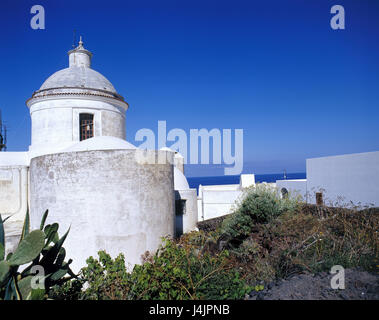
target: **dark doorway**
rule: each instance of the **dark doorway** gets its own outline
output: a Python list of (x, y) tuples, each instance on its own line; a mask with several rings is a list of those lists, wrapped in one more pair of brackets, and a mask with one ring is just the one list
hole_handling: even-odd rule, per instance
[(183, 215), (185, 214), (186, 206), (186, 200), (180, 199), (176, 199), (175, 202), (175, 233), (176, 237), (180, 237), (183, 233)]

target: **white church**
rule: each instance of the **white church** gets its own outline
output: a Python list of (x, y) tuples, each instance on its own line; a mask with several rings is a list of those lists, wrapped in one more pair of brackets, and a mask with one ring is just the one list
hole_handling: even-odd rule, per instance
[[(155, 251), (161, 242), (161, 237), (172, 236), (196, 229), (198, 211), (196, 189), (190, 189), (184, 174), (184, 164), (180, 155), (167, 148), (150, 152), (148, 157), (141, 159), (138, 148), (126, 141), (125, 126), (125, 115), (129, 105), (105, 77), (91, 68), (92, 53), (84, 48), (81, 39), (79, 45), (68, 53), (69, 67), (56, 72), (48, 78), (26, 103), (30, 111), (32, 125), (31, 144), (27, 152), (0, 152), (0, 213), (5, 217), (10, 216), (5, 225), (7, 251), (12, 251), (19, 238), (26, 211), (29, 206), (32, 230), (38, 228), (44, 211), (49, 208), (48, 223), (59, 222), (61, 234), (71, 228), (65, 246), (69, 257), (73, 259), (73, 269), (77, 270), (85, 265), (85, 260), (91, 255), (95, 256), (99, 250), (107, 250), (113, 257), (123, 251), (129, 264), (139, 263), (141, 255), (146, 251)], [(162, 157), (168, 161), (144, 161), (149, 158), (155, 160)]]

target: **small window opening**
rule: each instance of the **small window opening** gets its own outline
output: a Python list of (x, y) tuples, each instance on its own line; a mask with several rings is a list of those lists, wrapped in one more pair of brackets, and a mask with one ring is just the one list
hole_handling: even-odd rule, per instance
[(281, 191), (282, 197), (283, 199), (287, 199), (288, 197), (288, 190), (286, 188), (282, 188)]
[(94, 136), (93, 125), (93, 114), (86, 114), (82, 113), (84, 114), (80, 114), (79, 118), (80, 126), (80, 141), (88, 139), (93, 137)]
[(323, 197), (323, 193), (321, 192), (316, 192), (316, 205), (319, 206), (323, 206), (324, 204)]

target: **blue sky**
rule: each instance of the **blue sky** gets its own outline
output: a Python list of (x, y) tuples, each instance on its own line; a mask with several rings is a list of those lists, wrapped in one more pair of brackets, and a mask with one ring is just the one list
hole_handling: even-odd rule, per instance
[[(9, 128), (8, 151), (26, 151), (30, 143), (30, 118), (25, 102), (50, 74), (68, 66), (67, 51), (71, 49), (74, 29), (83, 36), (85, 47), (94, 53), (92, 67), (107, 77), (130, 105), (126, 121), (127, 139), (133, 143), (136, 130), (147, 128), (157, 131), (157, 120), (167, 120), (167, 129), (182, 128), (188, 132), (192, 128), (244, 129), (244, 172), (262, 173), (291, 172), (305, 172), (305, 158), (348, 153), (376, 151), (379, 147), (379, 0), (330, 1), (326, 0), (226, 1), (195, 0), (109, 1), (42, 1), (2, 0), (0, 11), (1, 50), (0, 107)], [(43, 5), (46, 12), (46, 30), (34, 30), (30, 28), (30, 8), (37, 3)], [(343, 5), (346, 13), (346, 30), (332, 30), (330, 26), (330, 8), (337, 3)], [(221, 168), (195, 166), (186, 168), (189, 176), (224, 174)]]

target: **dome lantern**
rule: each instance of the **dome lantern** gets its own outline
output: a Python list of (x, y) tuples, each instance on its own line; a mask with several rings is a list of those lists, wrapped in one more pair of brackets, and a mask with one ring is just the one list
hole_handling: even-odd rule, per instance
[(70, 68), (75, 66), (78, 67), (85, 67), (89, 68), (91, 67), (91, 63), (92, 53), (84, 48), (82, 38), (81, 36), (80, 39), (78, 46), (74, 49), (68, 52), (69, 58), (69, 66)]

